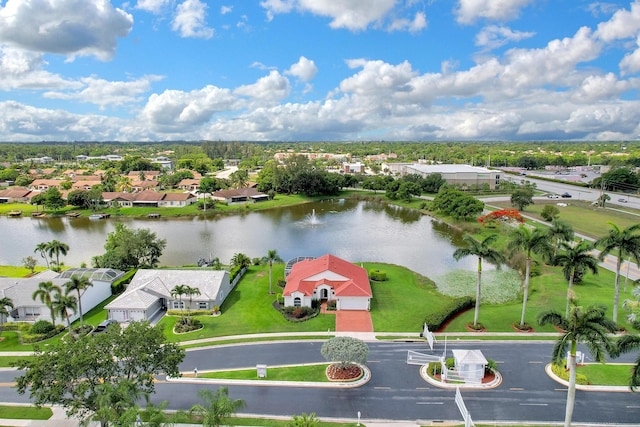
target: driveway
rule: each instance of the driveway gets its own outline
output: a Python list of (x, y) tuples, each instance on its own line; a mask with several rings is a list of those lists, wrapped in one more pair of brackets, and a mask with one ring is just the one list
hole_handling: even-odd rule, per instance
[(370, 312), (362, 310), (338, 310), (336, 313), (336, 332), (374, 332)]

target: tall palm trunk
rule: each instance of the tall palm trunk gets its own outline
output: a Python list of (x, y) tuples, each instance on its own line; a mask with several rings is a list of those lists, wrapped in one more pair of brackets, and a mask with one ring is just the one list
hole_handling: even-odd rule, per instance
[(78, 306), (80, 322), (80, 328), (82, 331), (83, 327), (83, 314), (81, 300), (81, 296), (79, 288), (77, 291), (78, 297)]
[(575, 272), (575, 268), (571, 273), (569, 280), (567, 292), (567, 297), (566, 308), (565, 317), (568, 317), (569, 315), (570, 302), (573, 298), (573, 291), (572, 289), (574, 280)]
[(612, 320), (617, 324), (618, 314), (619, 301), (620, 297), (620, 273), (623, 259), (622, 258), (622, 251), (620, 251), (617, 258), (616, 271), (614, 290), (613, 318)]
[(526, 307), (528, 299), (529, 288), (530, 274), (531, 262), (531, 258), (532, 257), (528, 256), (526, 261), (525, 276), (523, 301), (521, 317), (520, 324), (521, 326), (525, 324), (525, 319)]
[(482, 257), (478, 257), (478, 276), (476, 290), (476, 299), (474, 315), (474, 327), (476, 327), (478, 323), (479, 316), (479, 312), (481, 293), (481, 286), (482, 264)]
[(571, 344), (571, 350), (568, 356), (567, 362), (569, 369), (569, 385), (567, 393), (567, 398), (565, 416), (565, 420), (564, 427), (571, 427), (571, 421), (575, 403), (576, 381), (576, 351), (577, 343), (574, 339)]
[(272, 294), (272, 267), (273, 261), (271, 260), (269, 260), (269, 294)]

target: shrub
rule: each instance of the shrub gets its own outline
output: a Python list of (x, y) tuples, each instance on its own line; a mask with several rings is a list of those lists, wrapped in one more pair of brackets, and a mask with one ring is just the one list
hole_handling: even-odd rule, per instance
[(305, 321), (314, 317), (319, 313), (319, 310), (315, 310), (309, 307), (285, 307), (281, 309), (281, 310), (286, 319), (290, 321), (295, 322)]
[(371, 269), (369, 272), (369, 278), (374, 281), (384, 281), (388, 280), (386, 272), (378, 269)]
[(445, 365), (447, 369), (453, 369), (455, 366), (455, 359), (452, 357), (445, 359)]
[(174, 329), (176, 333), (184, 333), (193, 331), (198, 330), (203, 328), (203, 325), (201, 321), (197, 319), (190, 319), (183, 323), (181, 319), (175, 324)]
[(261, 265), (262, 261), (262, 258), (257, 257), (253, 257), (255, 258), (252, 258), (252, 264), (256, 266)]
[(184, 315), (186, 317), (200, 316), (205, 315), (209, 315), (211, 314), (210, 310), (201, 309), (195, 310), (186, 311), (186, 309), (183, 313), (181, 310), (174, 309), (172, 309), (167, 311), (167, 315), (174, 316), (180, 316)]
[(432, 375), (436, 375), (441, 374), (441, 366), (442, 366), (440, 362), (429, 362), (428, 367), (428, 372), (432, 374)]
[(47, 334), (56, 328), (54, 326), (51, 322), (44, 320), (39, 320), (34, 323), (31, 327), (29, 331), (30, 334)]
[(337, 301), (335, 300), (329, 300), (331, 301), (327, 301), (327, 305), (326, 309), (331, 311), (335, 311), (337, 307)]
[(229, 273), (230, 273), (230, 282), (233, 282), (237, 275), (242, 271), (243, 267), (240, 265), (239, 265), (232, 268)]
[[(459, 313), (464, 311), (474, 306), (474, 299), (471, 297), (462, 297), (451, 301), (448, 303), (441, 306), (439, 311), (426, 315), (423, 322), (426, 323), (430, 331), (436, 331), (441, 328), (444, 323)], [(422, 325), (420, 325), (420, 329), (422, 329)]]
[(284, 298), (282, 294), (280, 293), (279, 292), (276, 296), (276, 300), (278, 304), (283, 305), (284, 305)]
[(119, 279), (112, 283), (111, 288), (111, 294), (116, 295), (122, 293), (126, 289), (126, 285), (128, 285), (137, 271), (137, 269), (133, 269), (128, 271)]
[[(565, 367), (566, 359), (562, 365), (552, 364), (551, 368), (553, 373), (560, 378), (566, 381), (570, 380), (569, 379), (569, 371)], [(580, 373), (576, 371), (576, 384), (581, 385), (588, 385), (588, 379), (585, 374)]]
[(54, 336), (58, 334), (66, 329), (64, 325), (58, 325), (52, 329), (48, 332), (43, 334), (35, 334), (30, 332), (22, 333), (21, 336), (21, 342), (24, 344), (33, 343), (45, 340)]
[(277, 286), (282, 287), (280, 288), (284, 288), (286, 285), (286, 281), (282, 279), (279, 279), (277, 282)]

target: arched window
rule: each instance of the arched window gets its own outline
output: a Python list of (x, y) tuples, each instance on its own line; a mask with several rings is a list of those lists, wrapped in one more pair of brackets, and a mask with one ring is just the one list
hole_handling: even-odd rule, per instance
[(301, 305), (301, 298), (297, 297), (295, 297), (294, 300), (294, 306), (296, 307), (300, 307)]

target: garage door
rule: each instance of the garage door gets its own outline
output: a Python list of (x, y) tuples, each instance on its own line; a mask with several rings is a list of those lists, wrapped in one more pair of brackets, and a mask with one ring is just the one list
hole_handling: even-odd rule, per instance
[(130, 310), (129, 313), (129, 317), (131, 321), (138, 321), (145, 320), (145, 316), (144, 311), (140, 310)]
[(367, 310), (367, 299), (363, 298), (364, 299), (354, 298), (340, 298), (337, 306), (338, 310)]
[(117, 321), (118, 322), (125, 322), (126, 320), (126, 314), (125, 310), (110, 310), (109, 313), (109, 318), (110, 318)]

